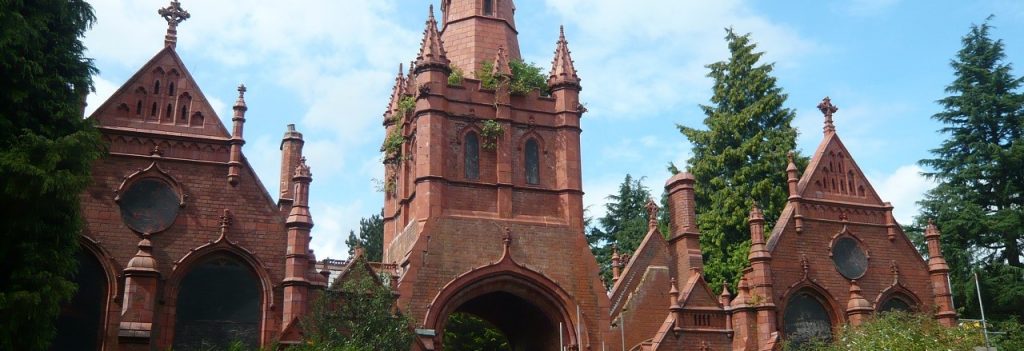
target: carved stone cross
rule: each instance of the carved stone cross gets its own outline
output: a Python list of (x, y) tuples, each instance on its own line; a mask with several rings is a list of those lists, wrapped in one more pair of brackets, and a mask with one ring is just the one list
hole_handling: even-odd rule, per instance
[(182, 22), (190, 18), (190, 13), (182, 9), (179, 1), (173, 0), (168, 7), (159, 9), (158, 14), (162, 16), (168, 23), (171, 28), (175, 27)]
[(647, 203), (646, 208), (648, 212), (648, 216), (649, 222), (648, 221), (649, 230), (657, 227), (658, 218), (657, 217), (659, 208), (653, 199), (649, 198)]

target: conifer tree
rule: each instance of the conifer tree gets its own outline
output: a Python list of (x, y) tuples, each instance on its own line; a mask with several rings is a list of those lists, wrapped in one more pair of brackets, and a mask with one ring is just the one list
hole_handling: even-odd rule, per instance
[[(701, 232), (701, 244), (705, 261), (705, 277), (711, 286), (720, 286), (723, 281), (735, 285), (743, 268), (748, 265), (749, 235), (747, 216), (755, 200), (763, 210), (767, 223), (773, 224), (779, 216), (788, 196), (785, 168), (787, 163), (786, 154), (795, 148), (797, 131), (790, 125), (795, 115), (794, 111), (783, 106), (787, 97), (771, 74), (774, 65), (759, 63), (764, 52), (755, 52), (756, 45), (750, 41), (750, 34), (738, 35), (730, 28), (725, 31), (730, 53), (729, 59), (708, 65), (708, 76), (714, 80), (710, 105), (700, 105), (705, 115), (704, 123), (706, 130), (678, 125), (679, 130), (693, 144), (693, 155), (686, 164), (696, 180), (695, 189), (697, 219)], [(806, 164), (806, 158), (797, 157), (798, 164)]]
[(383, 259), (383, 223), (382, 216), (378, 214), (374, 214), (367, 218), (361, 218), (358, 237), (354, 231), (350, 231), (349, 237), (346, 239), (345, 243), (348, 248), (349, 255), (354, 254), (355, 247), (362, 247), (364, 251), (365, 257), (369, 262), (381, 262)]
[(969, 32), (962, 39), (962, 47), (952, 61), (955, 79), (946, 89), (948, 96), (938, 101), (944, 109), (932, 117), (944, 124), (940, 131), (948, 137), (938, 148), (931, 150), (933, 158), (921, 160), (921, 164), (930, 168), (925, 174), (939, 184), (925, 195), (918, 224), (933, 218), (942, 232), (943, 253), (951, 268), (950, 274), (956, 305), (966, 309), (967, 316), (979, 318), (972, 271), (978, 270), (989, 316), (1024, 315), (1024, 267), (1021, 262), (1021, 246), (1024, 242), (1024, 127), (1024, 95), (1019, 90), (1024, 79), (1012, 75), (1010, 63), (1006, 62), (1002, 41), (990, 38), (991, 27), (987, 21), (981, 25), (972, 25)]
[(90, 60), (84, 57), (84, 46), (79, 39), (95, 19), (91, 7), (83, 0), (0, 1), (0, 76), (0, 213), (4, 213), (0, 225), (0, 339), (0, 350), (46, 350), (55, 333), (55, 323), (61, 303), (70, 299), (76, 288), (70, 277), (75, 273), (79, 233), (82, 227), (79, 196), (90, 181), (90, 166), (102, 151), (100, 139), (91, 122), (82, 118), (84, 98), (92, 88), (91, 75), (96, 71)]
[(647, 233), (648, 225), (646, 205), (651, 196), (649, 189), (641, 183), (644, 178), (636, 179), (627, 174), (617, 193), (607, 197), (606, 212), (604, 216), (598, 219), (598, 225), (589, 229), (586, 235), (592, 251), (598, 261), (602, 279), (609, 285), (611, 281), (611, 262), (612, 250), (611, 245), (616, 244), (620, 253), (631, 254), (635, 251)]

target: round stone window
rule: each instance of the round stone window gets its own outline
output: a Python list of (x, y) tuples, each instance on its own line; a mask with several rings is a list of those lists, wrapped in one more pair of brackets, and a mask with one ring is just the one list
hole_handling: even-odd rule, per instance
[(857, 279), (864, 275), (868, 266), (868, 262), (866, 253), (860, 246), (858, 240), (847, 236), (837, 239), (832, 249), (832, 258), (837, 269), (843, 276), (849, 279)]
[(123, 222), (130, 228), (142, 234), (151, 234), (165, 230), (173, 224), (180, 209), (180, 203), (179, 196), (169, 184), (157, 178), (143, 178), (131, 184), (129, 188), (118, 198)]

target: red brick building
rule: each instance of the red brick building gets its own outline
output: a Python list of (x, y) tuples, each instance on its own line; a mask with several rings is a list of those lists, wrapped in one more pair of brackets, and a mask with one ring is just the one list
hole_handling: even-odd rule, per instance
[[(928, 227), (929, 261), (923, 260), (893, 218), (891, 206), (876, 194), (835, 132), (831, 118), (836, 109), (827, 99), (819, 106), (826, 118), (823, 140), (802, 175), (792, 162), (778, 171), (788, 173), (790, 198), (771, 234), (766, 236), (763, 216), (756, 207), (750, 211), (751, 265), (735, 293), (705, 284), (694, 205), (694, 177), (682, 172), (666, 182), (671, 222), (669, 233), (661, 233), (654, 222), (632, 258), (613, 257), (615, 285), (606, 291), (584, 235), (580, 148), (581, 118), (586, 111), (577, 99), (582, 88), (563, 32), (557, 37), (546, 93), (511, 90), (512, 62), (520, 57), (512, 0), (441, 0), (441, 24), (429, 13), (419, 54), (406, 73), (400, 68), (382, 124), (385, 128), (384, 262), (362, 265), (393, 276), (388, 282), (399, 294), (399, 307), (416, 322), (415, 350), (442, 350), (447, 317), (454, 312), (471, 313), (497, 326), (517, 350), (608, 350), (772, 350), (784, 339), (798, 342), (812, 337), (829, 338), (837, 325), (857, 324), (876, 311), (903, 309), (933, 313), (946, 326), (955, 322), (936, 228)], [(159, 12), (169, 23), (164, 47), (92, 114), (109, 146), (109, 154), (94, 164), (94, 182), (82, 196), (84, 219), (79, 296), (62, 317), (57, 347), (113, 350), (192, 349), (239, 340), (253, 347), (298, 335), (296, 322), (306, 311), (311, 289), (326, 287), (327, 275), (315, 271), (316, 261), (308, 247), (313, 223), (307, 203), (312, 175), (302, 156), (303, 137), (290, 125), (281, 143), (280, 193), (277, 201), (266, 191), (242, 152), (246, 105), (241, 85), (228, 132), (175, 51), (176, 25), (190, 16), (175, 2)], [(484, 83), (482, 75), (496, 78), (494, 87)], [(449, 80), (452, 71), (463, 73), (465, 78)]]

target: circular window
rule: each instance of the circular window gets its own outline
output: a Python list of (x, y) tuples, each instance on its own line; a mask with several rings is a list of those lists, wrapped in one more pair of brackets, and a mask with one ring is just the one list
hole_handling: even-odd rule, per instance
[(133, 183), (119, 198), (122, 220), (128, 227), (140, 233), (151, 234), (165, 230), (174, 222), (180, 208), (179, 198), (176, 192), (164, 181), (154, 178), (144, 178)]
[(839, 272), (845, 277), (849, 279), (857, 279), (864, 275), (867, 269), (868, 263), (867, 256), (863, 249), (859, 245), (858, 241), (851, 237), (843, 237), (836, 240), (832, 250), (832, 258)]

